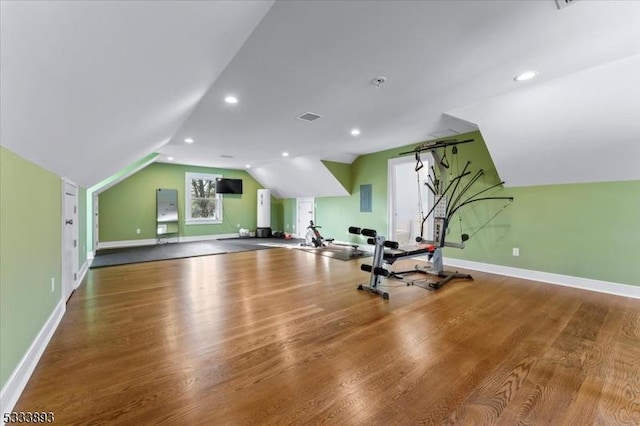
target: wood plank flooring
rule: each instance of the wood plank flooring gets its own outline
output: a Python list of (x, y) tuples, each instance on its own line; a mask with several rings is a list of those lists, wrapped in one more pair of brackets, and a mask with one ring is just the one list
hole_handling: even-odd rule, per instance
[(276, 249), (130, 265), (91, 270), (68, 304), (66, 313), (14, 411), (52, 411), (58, 424), (73, 425), (123, 424), (220, 425), (266, 424), (402, 425), (407, 424), (640, 425), (640, 304), (637, 300), (474, 272), (474, 281), (454, 281), (435, 293), (397, 281), (389, 282), (390, 301), (355, 289), (369, 277), (359, 270), (360, 261), (344, 262), (295, 250)]

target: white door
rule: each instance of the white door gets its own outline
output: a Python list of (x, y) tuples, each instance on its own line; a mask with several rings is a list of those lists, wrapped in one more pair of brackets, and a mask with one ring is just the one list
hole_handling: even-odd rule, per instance
[[(402, 245), (415, 244), (415, 238), (421, 235), (422, 219), (424, 214), (428, 212), (432, 197), (426, 185), (427, 173), (429, 165), (427, 159), (422, 159), (424, 166), (419, 172), (415, 172), (415, 161), (411, 156), (389, 160), (388, 175), (389, 192), (388, 196), (389, 216), (389, 239), (397, 241)], [(431, 218), (424, 223), (424, 238), (431, 239)]]
[(315, 213), (314, 209), (315, 199), (313, 198), (297, 198), (297, 222), (296, 235), (300, 238), (305, 238), (307, 228), (310, 224), (310, 221), (314, 221)]
[(99, 198), (97, 194), (93, 194), (93, 216), (92, 214), (93, 220), (93, 252), (97, 251), (98, 247), (99, 239)]
[(64, 181), (63, 200), (62, 263), (62, 282), (61, 286), (62, 292), (62, 298), (66, 302), (71, 295), (72, 291), (77, 287), (78, 249), (78, 222), (77, 199), (77, 188), (74, 184)]

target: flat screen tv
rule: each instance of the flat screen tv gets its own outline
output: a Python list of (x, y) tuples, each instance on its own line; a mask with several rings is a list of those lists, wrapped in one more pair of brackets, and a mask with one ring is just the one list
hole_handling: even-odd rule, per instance
[(216, 178), (216, 193), (221, 194), (243, 194), (243, 183), (242, 179)]

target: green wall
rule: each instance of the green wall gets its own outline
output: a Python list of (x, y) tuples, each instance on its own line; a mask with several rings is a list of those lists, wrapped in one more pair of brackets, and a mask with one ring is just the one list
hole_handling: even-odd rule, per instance
[[(358, 157), (352, 164), (351, 181), (351, 187), (347, 189), (351, 195), (339, 197), (324, 197), (316, 198), (316, 209), (315, 214), (316, 222), (324, 228), (322, 232), (325, 237), (346, 241), (361, 241), (360, 237), (347, 233), (348, 226), (358, 226), (364, 228), (377, 229), (386, 234), (387, 226), (387, 161), (391, 158), (396, 158), (398, 153), (413, 147), (411, 146), (383, 151)], [(360, 213), (360, 185), (372, 184), (372, 212), (366, 213)]]
[(323, 160), (321, 161), (325, 166), (334, 176), (349, 193), (351, 193), (352, 183), (352, 169), (351, 164), (342, 163)]
[(284, 204), (284, 200), (277, 199), (272, 196), (271, 205), (271, 227), (272, 231), (283, 231), (283, 224), (284, 210), (285, 206)]
[[(445, 248), (445, 256), (479, 262), (633, 285), (640, 285), (640, 270), (634, 266), (640, 256), (640, 181), (628, 181), (528, 187), (513, 187), (491, 191), (487, 195), (514, 196), (515, 200), (483, 228), (480, 227), (505, 205), (504, 201), (482, 202), (470, 205), (454, 216), (446, 240), (460, 242), (460, 218), (464, 232), (470, 235), (478, 231), (467, 243), (464, 250)], [(359, 157), (352, 165), (352, 196), (316, 198), (316, 221), (323, 226), (323, 235), (342, 240), (357, 241), (358, 237), (347, 234), (346, 229), (352, 225), (387, 231), (387, 161), (413, 145)], [(471, 170), (485, 169), (485, 175), (475, 186), (480, 190), (500, 180), (479, 131), (458, 137), (460, 139), (473, 137), (475, 142), (459, 146), (460, 169), (467, 158), (472, 161)], [(359, 188), (361, 184), (373, 184), (373, 213), (359, 213)], [(520, 257), (512, 257), (513, 247), (520, 248)]]
[[(179, 236), (198, 236), (237, 233), (238, 226), (255, 231), (257, 219), (257, 190), (262, 188), (258, 182), (245, 171), (157, 163), (153, 163), (114, 186), (99, 195), (99, 241), (104, 242), (156, 238), (156, 188), (178, 189), (178, 206), (180, 221)], [(227, 178), (243, 178), (243, 195), (223, 195), (223, 224), (184, 225), (185, 172), (220, 174)], [(272, 229), (282, 225), (282, 205), (280, 201), (272, 199)], [(142, 231), (139, 235), (135, 233), (138, 228)]]
[(296, 220), (297, 216), (296, 211), (296, 199), (294, 198), (282, 199), (283, 209), (283, 231), (288, 233), (295, 234), (296, 232)]
[[(482, 230), (474, 240), (470, 240), (465, 250), (447, 249), (444, 255), (463, 259), (613, 282), (640, 285), (640, 270), (635, 266), (640, 256), (640, 181), (598, 183), (508, 188), (515, 198), (514, 204), (503, 212), (491, 225)], [(512, 257), (512, 247), (520, 248), (520, 257)]]
[(84, 208), (85, 216), (85, 234), (84, 245), (93, 252), (94, 244), (93, 237), (93, 194), (102, 192), (103, 188), (108, 187), (115, 184), (118, 180), (122, 180), (147, 166), (157, 158), (159, 154), (157, 153), (151, 153), (144, 157), (127, 166), (95, 185), (86, 190)]
[[(0, 387), (4, 385), (61, 299), (61, 213), (62, 183), (59, 177), (33, 164), (0, 146), (0, 349)], [(51, 278), (55, 279), (55, 292), (51, 291)]]

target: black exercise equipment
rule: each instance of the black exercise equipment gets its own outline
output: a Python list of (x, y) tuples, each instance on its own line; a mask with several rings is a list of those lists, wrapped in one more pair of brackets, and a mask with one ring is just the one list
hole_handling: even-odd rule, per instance
[[(414, 154), (416, 161), (416, 172), (425, 166), (419, 157), (422, 152), (430, 152), (438, 169), (431, 166), (427, 181), (424, 183), (435, 198), (435, 203), (425, 216), (420, 203), (422, 221), (420, 232), (417, 242), (431, 244), (434, 250), (427, 256), (432, 265), (427, 269), (416, 266), (413, 270), (393, 272), (388, 276), (401, 279), (405, 273), (423, 273), (434, 274), (443, 279), (433, 283), (427, 283), (427, 289), (437, 289), (453, 279), (473, 279), (470, 275), (444, 271), (442, 259), (442, 247), (465, 248), (465, 243), (484, 227), (513, 201), (513, 197), (498, 197), (481, 195), (504, 184), (504, 182), (499, 182), (468, 196), (475, 183), (484, 175), (484, 170), (480, 169), (475, 174), (470, 171), (471, 162), (467, 161), (461, 171), (456, 167), (456, 175), (448, 176), (453, 170), (452, 164), (447, 157), (447, 148), (451, 146), (451, 153), (457, 163), (458, 145), (470, 143), (475, 140), (471, 139), (461, 141), (455, 140), (429, 141), (419, 145), (411, 151), (400, 153), (400, 155)], [(461, 232), (461, 243), (446, 241), (447, 230), (454, 215), (463, 207), (476, 202), (491, 200), (504, 200), (509, 201), (503, 207), (471, 235), (462, 232), (462, 222), (460, 222)], [(424, 226), (429, 217), (433, 217), (433, 240), (429, 241), (424, 238)], [(389, 263), (393, 263), (393, 257), (390, 255), (383, 258)]]
[(426, 267), (417, 265), (412, 269), (401, 271), (389, 271), (389, 278), (404, 280), (404, 276), (408, 274), (422, 274), (433, 275), (441, 279), (433, 282), (423, 282), (420, 280), (412, 280), (407, 282), (407, 286), (414, 285), (429, 290), (437, 290), (452, 280), (457, 279), (473, 280), (472, 275), (449, 271), (445, 271), (443, 267), (442, 253), (442, 249), (431, 244), (427, 244), (426, 248), (396, 253), (388, 253), (382, 258), (390, 265), (398, 259), (409, 256), (413, 257), (419, 254), (426, 253), (431, 265)]
[(377, 235), (377, 231), (375, 230), (365, 228), (363, 229), (362, 229), (360, 233), (365, 236), (375, 238)]
[(303, 246), (322, 247), (326, 246), (326, 243), (329, 242), (329, 243), (333, 241), (333, 239), (326, 239), (320, 234), (319, 229), (322, 226), (315, 225), (313, 220), (311, 220), (310, 224), (307, 228), (307, 232), (305, 238), (305, 243), (302, 243)]
[(361, 270), (370, 273), (369, 286), (361, 284), (356, 288), (359, 290), (365, 290), (380, 295), (385, 299), (389, 299), (389, 294), (386, 292), (378, 288), (380, 281), (380, 276), (386, 276), (382, 267), (382, 258), (386, 241), (384, 236), (378, 235), (376, 231), (371, 229), (361, 229), (360, 227), (349, 227), (349, 232), (353, 234), (359, 234), (368, 237), (367, 242), (375, 246), (372, 265), (361, 264)]
[[(420, 236), (415, 240), (421, 245), (401, 248), (398, 242), (388, 240), (375, 230), (352, 226), (348, 228), (349, 233), (367, 237), (367, 243), (375, 246), (372, 265), (363, 264), (360, 269), (370, 274), (369, 285), (361, 284), (356, 288), (380, 295), (385, 299), (389, 299), (389, 294), (379, 288), (381, 277), (403, 280), (405, 275), (417, 273), (433, 275), (439, 278), (436, 282), (423, 282), (419, 280), (406, 281), (408, 285), (414, 285), (430, 290), (437, 290), (453, 279), (474, 280), (471, 275), (457, 272), (445, 271), (443, 266), (442, 251), (444, 247), (465, 248), (464, 244), (485, 226), (513, 201), (513, 197), (480, 196), (485, 193), (504, 184), (504, 182), (497, 183), (468, 196), (474, 185), (485, 173), (482, 169), (474, 173), (470, 170), (471, 162), (467, 161), (460, 172), (457, 161), (458, 149), (457, 145), (473, 142), (473, 138), (461, 141), (454, 140), (436, 141), (429, 141), (417, 146), (414, 150), (400, 154), (414, 154), (416, 162), (415, 169), (416, 173), (425, 167), (421, 159), (421, 152), (431, 152), (438, 170), (431, 164), (428, 181), (424, 183), (435, 198), (435, 202), (425, 216), (420, 202), (421, 225)], [(462, 232), (462, 222), (461, 227), (460, 243), (446, 241), (446, 232), (453, 216), (462, 208), (472, 203), (490, 200), (508, 200), (507, 204), (471, 235)], [(398, 258), (426, 255), (431, 264), (426, 267), (415, 266), (414, 269), (403, 271), (393, 271), (386, 268), (382, 264), (392, 265)], [(433, 217), (433, 240), (429, 241), (424, 238), (424, 226), (429, 217)], [(451, 154), (456, 160), (455, 164), (447, 158), (446, 149), (451, 146)], [(454, 166), (457, 174), (453, 176)], [(441, 156), (437, 150), (443, 150)]]
[[(473, 279), (470, 275), (453, 272), (448, 272), (442, 271), (441, 267), (442, 263), (439, 249), (432, 245), (422, 245), (405, 249), (400, 248), (399, 242), (384, 239), (386, 237), (379, 235), (375, 230), (367, 230), (369, 234), (375, 233), (377, 236), (367, 239), (368, 244), (375, 245), (372, 265), (362, 263), (361, 270), (370, 273), (369, 285), (359, 284), (357, 290), (363, 290), (380, 295), (385, 299), (389, 299), (389, 294), (379, 288), (380, 284), (380, 277), (400, 279), (403, 279), (403, 274), (418, 272), (437, 276), (442, 279), (434, 283), (428, 283), (425, 288), (432, 290), (438, 289), (448, 282), (453, 279)], [(398, 259), (405, 257), (413, 257), (427, 254), (430, 261), (435, 256), (440, 256), (439, 260), (434, 261), (432, 265), (440, 265), (440, 269), (431, 271), (427, 269), (416, 269), (408, 271), (392, 271), (382, 266), (385, 264), (391, 265)], [(354, 230), (361, 229), (356, 227), (350, 227), (349, 232), (353, 234), (359, 234)], [(415, 281), (411, 281), (407, 285), (421, 285)], [(366, 236), (362, 231), (361, 234)]]
[[(472, 174), (469, 170), (471, 162), (467, 161), (462, 171), (455, 176), (451, 177), (449, 182), (445, 185), (450, 164), (446, 157), (446, 149), (452, 146), (452, 155), (458, 156), (458, 150), (457, 145), (472, 143), (473, 139), (459, 141), (452, 139), (439, 141), (427, 141), (417, 146), (414, 150), (400, 153), (399, 155), (414, 154), (422, 169), (423, 164), (419, 157), (422, 152), (430, 152), (438, 166), (438, 171), (431, 165), (428, 178), (432, 185), (426, 184), (436, 198), (435, 204), (426, 215), (422, 214), (422, 223), (420, 237), (424, 238), (424, 225), (429, 217), (434, 216), (434, 237), (432, 243), (439, 247), (448, 245), (445, 241), (446, 230), (454, 214), (462, 207), (479, 201), (502, 200), (513, 201), (513, 197), (477, 197), (480, 195), (495, 188), (502, 186), (505, 182), (501, 181), (482, 190), (466, 198), (463, 198), (484, 173), (483, 168), (478, 171), (459, 189), (460, 185), (464, 178)], [(488, 224), (497, 214), (479, 228), (478, 231)], [(475, 234), (470, 235), (466, 234), (467, 238), (461, 237), (465, 242)], [(499, 213), (505, 209), (506, 205), (497, 212)], [(438, 153), (443, 148), (443, 154)], [(454, 200), (447, 204), (447, 200)], [(453, 247), (463, 248), (457, 245)]]
[[(363, 251), (359, 250), (359, 245), (354, 243), (347, 243), (337, 242), (332, 238), (324, 238), (318, 229), (322, 226), (317, 225), (311, 220), (310, 224), (307, 228), (307, 233), (305, 237), (305, 243), (302, 243), (301, 246), (308, 246), (318, 248), (337, 246), (349, 247), (350, 249), (349, 253), (351, 257), (361, 255)], [(353, 229), (349, 228), (349, 233), (359, 234), (363, 231), (369, 233), (374, 231), (364, 229), (356, 228)]]

